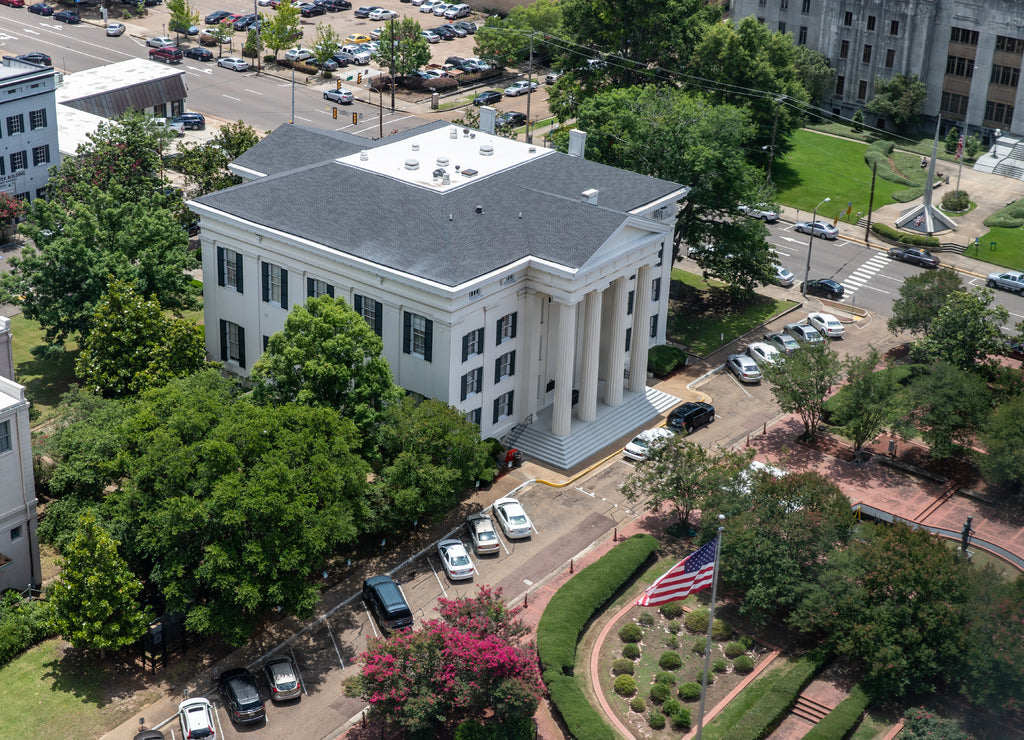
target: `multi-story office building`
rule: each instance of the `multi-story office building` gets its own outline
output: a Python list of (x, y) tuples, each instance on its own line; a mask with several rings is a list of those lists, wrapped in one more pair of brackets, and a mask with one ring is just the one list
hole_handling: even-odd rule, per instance
[(0, 70), (0, 191), (25, 199), (44, 196), (49, 177), (49, 168), (60, 163), (55, 99), (56, 73), (52, 67), (27, 62), (4, 56)]

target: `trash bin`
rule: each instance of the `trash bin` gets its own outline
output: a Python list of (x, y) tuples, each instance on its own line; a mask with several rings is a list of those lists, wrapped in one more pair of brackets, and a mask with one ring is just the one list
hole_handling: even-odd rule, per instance
[(512, 460), (514, 468), (521, 468), (523, 463), (523, 456), (521, 451), (517, 449), (512, 449)]
[(439, 110), (439, 93), (433, 92), (431, 95), (431, 110)]

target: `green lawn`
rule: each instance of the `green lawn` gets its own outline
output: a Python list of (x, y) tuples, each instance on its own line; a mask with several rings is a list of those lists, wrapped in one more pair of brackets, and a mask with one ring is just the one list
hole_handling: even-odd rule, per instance
[(61, 395), (68, 390), (74, 379), (74, 364), (78, 354), (78, 346), (70, 342), (58, 361), (45, 361), (34, 356), (30, 350), (45, 343), (42, 330), (37, 322), (25, 318), (21, 313), (11, 318), (13, 354), (16, 381), (26, 387), (26, 394), (32, 405), (32, 422), (36, 423), (46, 420), (52, 415)]
[(774, 685), (777, 680), (786, 674), (793, 664), (788, 658), (779, 655), (768, 668), (741, 692), (724, 708), (722, 712), (703, 728), (702, 736), (708, 740), (719, 740), (727, 735), (729, 731)]
[[(977, 247), (970, 245), (964, 255), (974, 257), (994, 265), (1016, 269), (1024, 269), (1024, 228), (992, 228), (987, 233), (980, 237)], [(991, 246), (995, 241), (995, 249)]]

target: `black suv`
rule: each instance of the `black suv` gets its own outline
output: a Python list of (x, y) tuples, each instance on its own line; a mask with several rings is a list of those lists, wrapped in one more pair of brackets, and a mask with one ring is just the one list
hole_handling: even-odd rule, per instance
[(228, 704), (229, 713), (233, 721), (244, 724), (263, 721), (265, 717), (265, 706), (255, 679), (249, 672), (241, 668), (235, 668), (222, 673), (218, 680), (218, 689)]
[(185, 129), (192, 130), (201, 130), (205, 129), (206, 124), (204, 115), (199, 113), (185, 113), (175, 116), (171, 120), (172, 123), (182, 123)]
[(682, 430), (689, 434), (699, 427), (709, 424), (715, 420), (715, 410), (712, 405), (704, 402), (688, 402), (679, 406), (670, 413), (667, 420), (667, 427), (676, 430)]
[(395, 630), (406, 630), (412, 628), (413, 620), (411, 611), (396, 581), (389, 576), (375, 576), (364, 581), (362, 595), (364, 600), (385, 633)]

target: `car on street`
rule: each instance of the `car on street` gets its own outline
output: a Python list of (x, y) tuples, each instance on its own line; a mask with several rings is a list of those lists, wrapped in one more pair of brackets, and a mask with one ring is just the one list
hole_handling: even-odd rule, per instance
[(663, 444), (673, 437), (674, 433), (666, 427), (658, 427), (643, 431), (632, 439), (623, 449), (623, 455), (628, 459), (636, 461), (642, 461), (646, 459), (651, 449)]
[(214, 57), (213, 53), (209, 50), (202, 47), (192, 47), (184, 51), (184, 56), (193, 59), (200, 61), (211, 61)]
[(845, 293), (845, 288), (839, 283), (830, 279), (815, 279), (801, 285), (801, 290), (807, 294), (837, 300), (841, 299)]
[(525, 113), (514, 111), (502, 112), (495, 120), (496, 127), (505, 128), (516, 128), (525, 125), (528, 120)]
[(52, 16), (54, 12), (53, 8), (45, 3), (36, 3), (27, 7), (28, 12), (43, 16)]
[(938, 267), (940, 263), (939, 259), (926, 250), (918, 248), (908, 248), (896, 247), (888, 250), (889, 257), (896, 260), (924, 267), (933, 268)]
[(52, 17), (56, 20), (68, 24), (77, 24), (81, 22), (81, 17), (77, 11), (69, 10), (66, 9), (55, 12)]
[(219, 59), (217, 63), (217, 66), (241, 72), (247, 71), (249, 67), (248, 63), (244, 59), (228, 57)]
[(344, 88), (325, 91), (323, 94), (323, 98), (328, 101), (343, 104), (351, 104), (354, 100), (354, 95), (351, 91)]
[(491, 517), (484, 513), (478, 513), (467, 516), (466, 525), (474, 550), (478, 555), (491, 554), (496, 554), (500, 552), (501, 546)]
[(182, 737), (188, 740), (196, 739), (215, 738), (215, 733), (212, 705), (210, 701), (201, 697), (187, 699), (179, 703), (178, 714)]
[(479, 106), (488, 105), (492, 105), (500, 101), (503, 96), (500, 91), (490, 90), (478, 94), (473, 100), (473, 105)]
[(693, 432), (698, 428), (714, 422), (715, 418), (715, 407), (705, 402), (686, 402), (672, 410), (667, 418), (666, 426), (671, 429), (689, 434)]
[(1007, 271), (1003, 272), (995, 272), (987, 274), (986, 285), (990, 288), (997, 288), (1020, 294), (1024, 294), (1024, 273), (1016, 271)]
[(510, 497), (504, 497), (494, 502), (493, 509), (496, 518), (503, 531), (508, 539), (517, 539), (530, 537), (532, 533), (532, 524), (523, 507), (517, 499)]
[(832, 338), (842, 338), (845, 332), (843, 325), (834, 315), (821, 312), (813, 312), (808, 314), (807, 320), (809, 325), (815, 328), (818, 332), (827, 337)]
[(200, 113), (185, 113), (175, 116), (169, 120), (173, 123), (181, 123), (186, 130), (204, 130), (206, 126), (205, 116)]
[(726, 368), (735, 375), (737, 379), (744, 383), (760, 383), (762, 376), (761, 371), (757, 364), (749, 355), (743, 354), (733, 354), (728, 356), (726, 363)]
[(808, 324), (794, 323), (785, 324), (785, 332), (802, 344), (812, 345), (824, 342), (824, 338), (818, 330)]
[(458, 580), (471, 579), (475, 574), (475, 569), (465, 546), (459, 539), (445, 539), (437, 544), (437, 551), (443, 567), (450, 580)]
[(411, 629), (413, 625), (413, 618), (412, 613), (398, 583), (391, 576), (382, 575), (365, 579), (363, 583), (362, 596), (365, 604), (385, 634), (394, 631), (405, 631)]
[(25, 6), (24, 0), (0, 0), (0, 5), (2, 5), (14, 8), (20, 8)]
[(226, 17), (233, 14), (227, 11), (219, 10), (205, 16), (204, 20), (206, 24), (211, 25), (219, 23)]
[(224, 698), (232, 721), (241, 724), (247, 724), (265, 721), (266, 716), (265, 705), (254, 677), (245, 668), (232, 668), (220, 674), (218, 680), (218, 691)]
[(367, 35), (360, 33), (352, 33), (343, 40), (343, 44), (362, 44), (372, 42), (372, 38)]
[(304, 48), (289, 49), (285, 54), (285, 59), (292, 61), (303, 61), (312, 58), (313, 54), (311, 50)]
[(826, 222), (817, 221), (813, 222), (798, 222), (793, 229), (798, 233), (805, 234), (811, 234), (813, 231), (813, 236), (828, 240), (835, 240), (838, 236), (838, 229), (834, 226)]
[(151, 60), (158, 61), (168, 64), (180, 63), (183, 59), (184, 55), (182, 51), (175, 47), (162, 47), (149, 50), (149, 57)]
[(273, 702), (280, 702), (300, 698), (302, 694), (302, 687), (298, 672), (292, 660), (287, 656), (280, 656), (266, 661), (262, 669), (263, 675), (270, 689), (270, 697)]
[(126, 29), (125, 24), (117, 22), (107, 24), (105, 31), (107, 37), (120, 37), (125, 33)]
[(749, 344), (746, 350), (748, 355), (760, 366), (774, 364), (780, 360), (783, 355), (781, 351), (774, 345), (767, 342), (756, 342)]
[(146, 46), (154, 48), (161, 48), (175, 45), (174, 41), (169, 37), (151, 37), (146, 42)]
[(45, 66), (52, 66), (52, 60), (50, 56), (41, 52), (30, 52), (25, 54), (19, 55), (15, 58), (21, 61), (24, 61)]
[(504, 91), (504, 95), (508, 97), (513, 97), (525, 94), (531, 90), (538, 90), (538, 85), (536, 81), (520, 80), (507, 87)]
[(738, 211), (746, 216), (760, 220), (766, 223), (776, 223), (779, 219), (779, 215), (778, 211), (765, 205), (751, 206), (740, 204), (738, 207)]
[(779, 350), (782, 353), (787, 355), (799, 349), (800, 345), (797, 341), (787, 334), (782, 332), (767, 333), (763, 337), (763, 341)]
[(399, 18), (400, 14), (392, 10), (377, 7), (369, 14), (368, 19), (374, 21), (387, 21)]
[(776, 284), (782, 287), (791, 287), (795, 281), (795, 276), (791, 271), (781, 265), (777, 264), (774, 267)]

